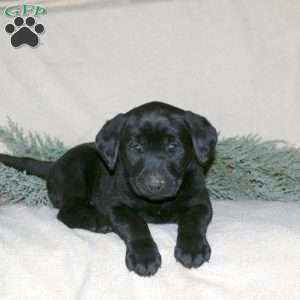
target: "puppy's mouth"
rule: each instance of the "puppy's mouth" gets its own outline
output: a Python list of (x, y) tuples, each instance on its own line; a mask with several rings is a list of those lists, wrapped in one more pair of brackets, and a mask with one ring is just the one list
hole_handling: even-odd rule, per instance
[(155, 189), (149, 188), (149, 184), (148, 186), (143, 179), (142, 181), (131, 177), (130, 182), (131, 186), (135, 194), (140, 197), (147, 201), (155, 203), (158, 203), (172, 200), (177, 194), (182, 182), (182, 180), (176, 180), (172, 181), (168, 180), (169, 181), (165, 182), (163, 187), (159, 189)]

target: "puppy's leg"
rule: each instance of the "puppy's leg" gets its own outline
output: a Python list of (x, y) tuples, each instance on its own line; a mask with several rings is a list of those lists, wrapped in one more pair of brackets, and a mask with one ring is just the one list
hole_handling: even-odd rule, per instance
[(126, 264), (129, 270), (132, 270), (142, 276), (148, 276), (153, 275), (157, 271), (161, 264), (161, 258), (156, 245), (152, 238), (148, 227), (144, 220), (137, 215), (128, 207), (120, 206), (112, 209), (110, 216), (110, 220), (112, 225), (113, 231), (119, 235), (124, 241), (127, 247), (126, 256)]
[(103, 233), (107, 233), (112, 231), (110, 224), (107, 218), (99, 212), (98, 212), (96, 208), (92, 206), (87, 204), (83, 204), (83, 201), (73, 201), (71, 202), (69, 201), (64, 203), (68, 203), (68, 205), (63, 206), (59, 211), (57, 218), (70, 228), (80, 228), (96, 232)]
[(201, 205), (191, 208), (179, 218), (178, 227), (178, 234), (177, 241), (175, 249), (175, 258), (182, 264), (187, 268), (198, 267), (210, 259), (211, 250), (206, 238), (206, 234), (207, 228), (212, 216), (212, 209), (210, 203)]

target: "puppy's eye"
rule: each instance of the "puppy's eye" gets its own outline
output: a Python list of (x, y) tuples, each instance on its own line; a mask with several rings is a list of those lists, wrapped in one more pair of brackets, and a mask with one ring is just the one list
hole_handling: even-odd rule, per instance
[(137, 143), (132, 143), (131, 145), (130, 143), (130, 148), (136, 152), (139, 153), (143, 153), (144, 151), (144, 149), (142, 145)]
[(174, 143), (172, 143), (167, 146), (167, 151), (170, 153), (175, 153), (178, 149), (178, 145)]

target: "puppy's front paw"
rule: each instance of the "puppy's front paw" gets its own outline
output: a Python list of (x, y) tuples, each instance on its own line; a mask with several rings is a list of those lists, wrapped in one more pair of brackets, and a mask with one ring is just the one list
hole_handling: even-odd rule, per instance
[(178, 237), (177, 244), (175, 248), (175, 256), (176, 260), (180, 262), (184, 266), (188, 268), (196, 268), (202, 265), (205, 261), (209, 261), (211, 253), (211, 249), (206, 239), (200, 236), (192, 235), (187, 237)]
[(126, 258), (126, 264), (129, 270), (134, 272), (141, 276), (150, 276), (155, 274), (161, 265), (161, 257), (156, 246), (152, 241), (143, 240), (139, 240), (131, 243), (130, 247), (127, 247)]

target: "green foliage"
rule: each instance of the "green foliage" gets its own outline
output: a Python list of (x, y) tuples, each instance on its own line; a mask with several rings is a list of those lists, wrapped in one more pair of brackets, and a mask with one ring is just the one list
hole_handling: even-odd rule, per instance
[(238, 137), (223, 139), (218, 145), (217, 150), (216, 159), (209, 173), (207, 181), (212, 198), (217, 199), (254, 199), (271, 200), (294, 201), (300, 201), (300, 149), (289, 147), (285, 142), (279, 141), (263, 141), (258, 136), (251, 136), (244, 137)]
[(0, 126), (0, 142), (4, 143), (11, 154), (18, 156), (29, 156), (37, 159), (46, 160), (55, 160), (61, 156), (67, 149), (62, 142), (55, 138), (51, 138), (47, 135), (40, 136), (42, 135), (35, 133), (30, 132), (25, 135), (23, 129), (19, 127), (17, 123), (13, 122), (9, 117), (7, 121), (7, 126)]
[[(55, 160), (61, 156), (67, 149), (62, 142), (55, 138), (52, 138), (46, 135), (41, 136), (39, 133), (32, 133), (24, 134), (24, 131), (8, 117), (7, 126), (0, 126), (0, 142), (3, 143), (12, 155), (33, 157), (34, 158), (44, 160)], [(24, 172), (19, 172), (12, 168), (9, 168), (0, 163), (0, 201), (9, 201), (16, 202), (23, 201), (30, 206), (37, 205), (50, 205), (50, 204), (47, 194), (45, 182), (39, 178), (34, 176), (29, 176)]]
[[(259, 137), (250, 135), (246, 137), (236, 137), (223, 139), (217, 146), (216, 159), (208, 174), (207, 183), (212, 199), (256, 199), (290, 201), (300, 201), (300, 149), (291, 147), (281, 141), (262, 141)], [(55, 138), (35, 133), (24, 134), (23, 129), (8, 118), (8, 125), (0, 128), (0, 142), (4, 143), (11, 154), (18, 156), (26, 156), (46, 160), (54, 160), (61, 156), (67, 149), (62, 142)], [(46, 190), (45, 182), (34, 176), (30, 176), (0, 164), (0, 197), (13, 202), (23, 201), (29, 205), (50, 205)]]

